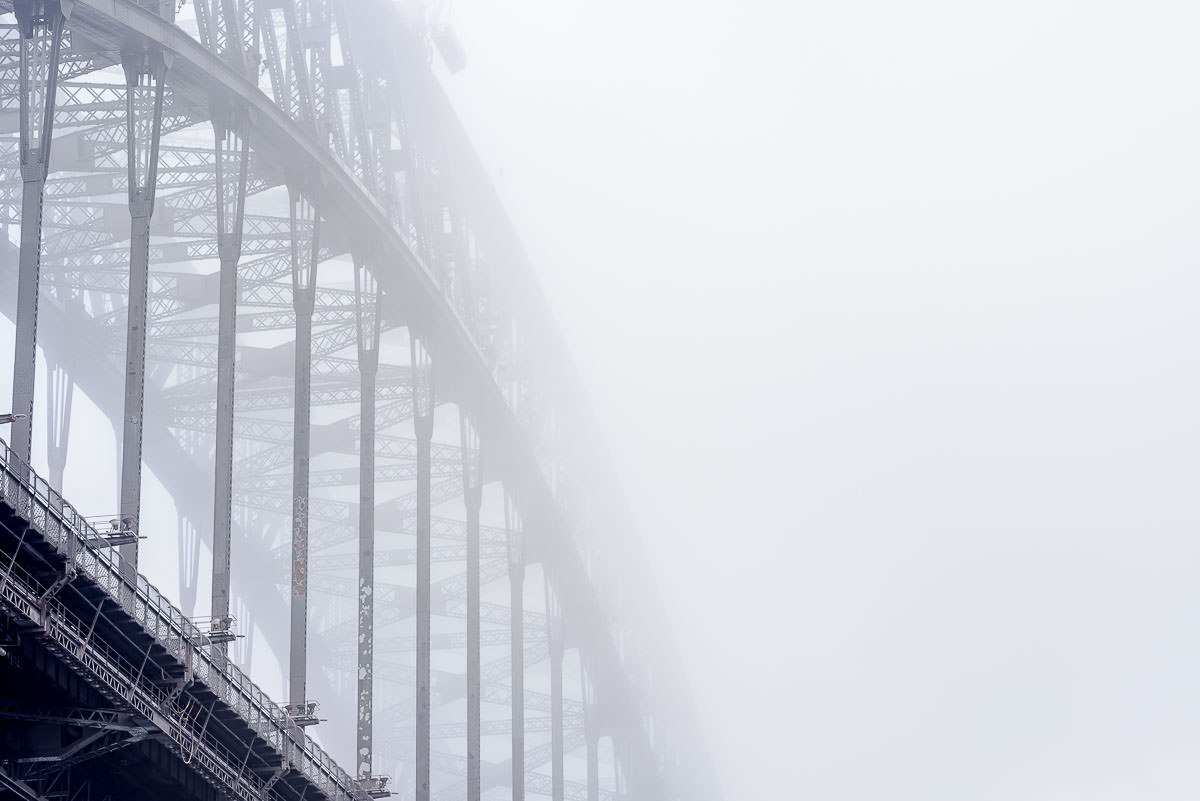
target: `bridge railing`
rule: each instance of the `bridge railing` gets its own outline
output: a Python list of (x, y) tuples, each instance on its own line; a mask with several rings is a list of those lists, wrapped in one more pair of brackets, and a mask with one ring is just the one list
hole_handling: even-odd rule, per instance
[[(64, 557), (77, 573), (86, 576), (108, 593), (111, 602), (135, 620), (169, 654), (190, 670), (187, 679), (201, 682), (237, 714), (264, 741), (282, 755), (286, 761), (331, 800), (363, 798), (357, 782), (318, 745), (290, 722), (288, 714), (234, 665), (214, 659), (210, 639), (140, 573), (131, 582), (125, 577), (121, 558), (110, 549), (99, 549), (94, 543), (102, 540), (102, 535), (44, 479), (35, 473), (0, 439), (0, 477), (3, 496)], [(161, 712), (171, 717), (171, 710), (164, 708)]]
[[(245, 761), (206, 733), (203, 726), (197, 731), (196, 716), (187, 716), (187, 709), (173, 709), (171, 697), (105, 641), (94, 635), (94, 626), (77, 616), (56, 598), (48, 597), (49, 588), (39, 582), (17, 563), (18, 554), (14, 553), (11, 562), (0, 571), (0, 604), (12, 613), (38, 623), (50, 651), (82, 668), (83, 678), (109, 699), (127, 706), (140, 716), (150, 721), (170, 738), (185, 761), (215, 779), (220, 787), (242, 801), (263, 801), (265, 781), (245, 767)], [(27, 487), (17, 482), (3, 481), (2, 495), (11, 503), (27, 501)], [(25, 509), (32, 508), (29, 503), (21, 503)]]

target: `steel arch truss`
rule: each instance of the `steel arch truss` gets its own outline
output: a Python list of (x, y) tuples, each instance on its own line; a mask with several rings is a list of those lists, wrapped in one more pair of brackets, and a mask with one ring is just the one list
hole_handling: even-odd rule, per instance
[[(289, 708), (301, 715), (310, 696), (358, 714), (326, 723), (335, 753), (369, 792), (381, 771), (396, 774), (392, 789), (408, 798), (474, 798), (491, 787), (569, 799), (717, 797), (659, 628), (648, 621), (655, 599), (612, 484), (586, 451), (588, 422), (559, 341), (503, 210), (429, 65), (429, 33), (384, 0), (194, 0), (186, 4), (114, 0), (64, 2), (49, 168), (38, 190), (41, 318), (82, 335), (42, 337), (46, 352), (72, 376), (51, 399), (51, 461), (65, 459), (74, 381), (137, 442), (180, 508), (180, 584), (195, 604), (202, 545), (214, 549), (213, 620), (235, 617), (244, 640), (218, 652), (246, 665), (255, 639), (280, 626), (303, 597), (300, 636), (316, 669)], [(20, 30), (8, 15), (0, 23), (0, 206), (2, 283), (14, 285), (30, 245)], [(134, 127), (134, 94), (144, 84), (158, 92), (152, 126)], [(240, 585), (226, 567), (232, 556), (275, 580)], [(578, 750), (588, 776), (568, 778), (563, 761)], [(122, 497), (122, 517), (138, 518), (138, 492)], [(290, 642), (276, 637), (268, 644), (285, 662)], [(601, 742), (611, 764), (606, 783), (599, 778)], [(141, 278), (132, 266), (141, 247), (150, 271)], [(507, 760), (483, 759), (508, 739)], [(135, 431), (128, 427), (131, 400), (139, 404)], [(484, 503), (484, 484), (504, 489)], [(133, 360), (134, 328), (145, 355)], [(220, 500), (223, 468), (232, 493)]]

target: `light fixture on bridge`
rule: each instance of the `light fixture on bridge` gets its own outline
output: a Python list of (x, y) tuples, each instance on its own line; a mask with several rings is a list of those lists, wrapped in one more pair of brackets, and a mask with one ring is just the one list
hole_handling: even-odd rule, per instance
[(387, 785), (390, 780), (389, 776), (376, 776), (372, 777), (366, 777), (358, 779), (360, 788), (371, 798), (383, 798), (391, 796), (392, 792), (386, 789)]
[[(145, 539), (144, 535), (139, 535), (135, 529), (133, 515), (128, 515), (113, 517), (109, 515), (98, 515), (84, 518), (95, 530), (95, 536), (83, 536), (86, 543), (95, 547), (107, 548), (136, 543), (139, 539)], [(103, 528), (103, 524), (107, 524), (108, 528)]]
[(287, 704), (284, 708), (292, 723), (300, 727), (304, 727), (315, 725), (322, 721), (317, 716), (316, 711), (319, 703), (311, 700), (307, 700), (303, 702), (291, 704)]
[(236, 619), (230, 615), (225, 617), (203, 618), (194, 618), (192, 622), (201, 629), (208, 644), (222, 644), (231, 642), (244, 636), (235, 632), (234, 627)]
[(24, 413), (7, 413), (3, 414), (0, 414), (0, 424), (6, 424), (18, 421), (26, 418), (28, 415)]

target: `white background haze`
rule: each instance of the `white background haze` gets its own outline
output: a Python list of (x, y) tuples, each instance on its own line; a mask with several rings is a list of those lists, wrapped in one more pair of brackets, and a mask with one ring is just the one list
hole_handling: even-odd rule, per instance
[(1190, 3), (1026, 2), (616, 2), (458, 0), (449, 14), (468, 52), (468, 69), (447, 81), (544, 283), (621, 472), (669, 608), (727, 799), (967, 800), (1182, 799), (1200, 796), (1200, 669), (1197, 517), (1200, 300), (1200, 110), (1200, 7)]

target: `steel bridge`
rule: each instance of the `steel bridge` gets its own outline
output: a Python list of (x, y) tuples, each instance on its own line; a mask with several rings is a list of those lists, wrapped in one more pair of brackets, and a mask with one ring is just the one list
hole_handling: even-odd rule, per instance
[[(13, 414), (8, 444), (0, 443), (0, 798), (49, 799), (525, 799), (716, 801), (717, 791), (630, 518), (590, 435), (594, 426), (514, 231), (442, 87), (436, 44), (452, 68), (462, 52), (416, 0), (0, 0), (0, 310), (14, 323)], [(71, 438), (77, 388), (112, 422), (115, 477), (96, 461), (94, 428)], [(62, 497), (69, 465), (116, 486), (111, 506), (85, 516)], [(152, 471), (174, 511), (169, 525), (148, 512), (142, 471)], [(169, 600), (143, 574), (178, 581), (178, 597)], [(150, 564), (150, 544), (167, 541), (172, 565)]]

